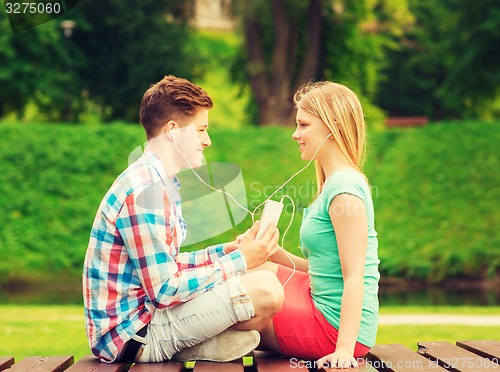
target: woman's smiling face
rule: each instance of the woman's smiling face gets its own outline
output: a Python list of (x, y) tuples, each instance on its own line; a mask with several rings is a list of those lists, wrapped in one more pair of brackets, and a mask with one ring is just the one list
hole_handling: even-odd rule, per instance
[(297, 128), (291, 137), (298, 142), (302, 160), (311, 160), (318, 148), (331, 132), (330, 131), (320, 118), (306, 111), (299, 107), (296, 116)]

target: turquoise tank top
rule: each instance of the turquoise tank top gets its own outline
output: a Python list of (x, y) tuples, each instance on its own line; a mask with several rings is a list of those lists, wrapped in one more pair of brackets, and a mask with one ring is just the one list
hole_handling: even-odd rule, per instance
[(330, 324), (339, 330), (340, 320), (340, 312), (343, 289), (343, 280), (336, 236), (329, 214), (329, 207), (334, 197), (340, 194), (350, 194), (359, 198), (365, 203), (368, 223), (368, 242), (365, 265), (364, 278), (364, 293), (361, 323), (357, 341), (371, 348), (375, 343), (378, 324), (378, 284), (380, 276), (378, 269), (379, 262), (377, 234), (374, 227), (374, 209), (370, 189), (363, 175), (354, 170), (346, 170), (334, 173), (325, 183), (322, 191), (318, 197), (308, 208), (304, 209), (304, 215), (300, 231), (301, 243), (301, 251), (309, 261), (309, 274), (311, 282), (311, 295), (315, 305)]

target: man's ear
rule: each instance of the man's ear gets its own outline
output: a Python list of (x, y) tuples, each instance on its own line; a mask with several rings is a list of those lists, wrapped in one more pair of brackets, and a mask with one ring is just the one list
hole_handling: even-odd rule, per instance
[(171, 120), (170, 120), (163, 126), (161, 130), (161, 134), (166, 134), (168, 139), (172, 140), (173, 138), (173, 130), (174, 130), (180, 127), (178, 125), (175, 121)]

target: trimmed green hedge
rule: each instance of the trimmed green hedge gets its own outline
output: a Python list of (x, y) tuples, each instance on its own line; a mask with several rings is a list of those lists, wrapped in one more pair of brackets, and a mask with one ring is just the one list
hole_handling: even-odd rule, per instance
[[(371, 133), (369, 159), (366, 171), (372, 187), (376, 211), (376, 227), (379, 234), (379, 251), (382, 275), (396, 276), (439, 282), (447, 278), (492, 278), (500, 269), (499, 201), (500, 159), (498, 148), (500, 141), (500, 123), (459, 122), (436, 124), (416, 129), (392, 130)], [(129, 154), (145, 140), (141, 126), (118, 124), (94, 127), (55, 125), (18, 125), (0, 124), (0, 205), (3, 222), (0, 226), (0, 281), (51, 279), (63, 275), (78, 281), (93, 219), (101, 199), (118, 174), (126, 167)], [(247, 127), (239, 130), (219, 129), (211, 132), (213, 146), (205, 151), (208, 161), (233, 162), (241, 167), (250, 206), (261, 201), (305, 164), (300, 159), (296, 144), (291, 138), (292, 128), (267, 127), (263, 128)], [(308, 205), (314, 194), (314, 171), (312, 165), (286, 187), (298, 208), (292, 227), (286, 236), (285, 247), (296, 253), (302, 208)], [(200, 248), (206, 244), (229, 240), (249, 226), (252, 221), (248, 218), (241, 225), (222, 235), (187, 249)], [(279, 226), (282, 233), (289, 221), (291, 208), (288, 204)]]
[(90, 230), (96, 210), (105, 192), (122, 168), (126, 167), (128, 154), (133, 146), (142, 140), (141, 128), (126, 125), (93, 127), (52, 125), (0, 125), (0, 203), (3, 221), (0, 227), (0, 281), (49, 277), (64, 271), (75, 277), (81, 269)]
[(380, 239), (380, 255), (385, 275), (425, 279), (429, 281), (439, 282), (449, 277), (491, 278), (500, 274), (500, 211), (498, 203), (500, 199), (500, 152), (498, 148), (500, 141), (500, 123), (471, 122), (443, 123), (409, 131), (389, 131), (379, 136), (380, 146), (375, 145), (377, 155), (372, 168), (374, 172), (373, 185), (378, 186), (378, 196), (376, 200), (376, 224)]

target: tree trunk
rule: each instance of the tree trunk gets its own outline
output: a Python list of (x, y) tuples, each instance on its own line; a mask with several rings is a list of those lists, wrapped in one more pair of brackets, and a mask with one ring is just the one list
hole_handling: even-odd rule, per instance
[[(272, 0), (272, 13), (274, 21), (274, 47), (270, 64), (266, 66), (265, 55), (262, 43), (260, 24), (257, 19), (245, 19), (244, 24), (246, 47), (249, 60), (248, 69), (251, 89), (256, 100), (259, 112), (258, 125), (287, 125), (292, 127), (295, 123), (293, 101), (293, 94), (300, 85), (314, 78), (318, 75), (320, 56), (321, 24), (321, 0), (310, 0), (307, 17), (308, 23), (305, 33), (307, 42), (304, 61), (297, 64), (297, 56), (299, 31), (296, 24), (290, 25), (283, 0)], [(301, 68), (297, 72), (297, 67)]]
[(298, 78), (295, 83), (294, 90), (295, 90), (301, 85), (318, 76), (321, 57), (321, 33), (322, 29), (321, 6), (321, 0), (311, 0), (309, 5), (308, 18), (308, 23), (306, 32), (307, 36), (307, 44), (306, 57), (303, 64)]

